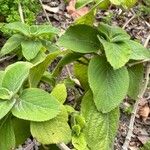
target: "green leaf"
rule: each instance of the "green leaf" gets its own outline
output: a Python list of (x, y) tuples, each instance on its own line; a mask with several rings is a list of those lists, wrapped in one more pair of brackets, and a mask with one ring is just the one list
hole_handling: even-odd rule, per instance
[(23, 120), (16, 118), (12, 118), (12, 125), (14, 129), (15, 135), (16, 146), (17, 146), (24, 143), (28, 137), (29, 138), (31, 136), (30, 129), (30, 122), (26, 121), (27, 120)]
[(7, 116), (5, 118), (0, 121), (0, 149), (3, 150), (10, 150), (15, 148), (15, 136), (12, 124), (11, 118)]
[(61, 83), (63, 84), (57, 84), (52, 91), (50, 95), (54, 96), (59, 102), (63, 104), (66, 100), (67, 96), (67, 90), (65, 84)]
[(66, 143), (70, 142), (71, 138), (71, 131), (69, 126), (67, 122), (68, 120), (68, 116), (67, 112), (64, 107), (62, 107), (61, 112), (58, 116), (48, 121), (44, 122), (31, 122), (31, 130), (32, 136), (36, 138), (40, 143), (45, 144), (53, 144), (62, 143), (62, 142)]
[(85, 117), (86, 123), (85, 130), (84, 128), (83, 132), (85, 136), (85, 139), (87, 143), (90, 150), (112, 150), (113, 148), (113, 142), (117, 131), (119, 120), (119, 109), (118, 107), (110, 112), (105, 114), (102, 113), (97, 110), (94, 104), (91, 91), (88, 91), (83, 98), (81, 106), (81, 111), (84, 117)]
[(2, 82), (4, 75), (4, 71), (0, 71), (0, 87), (2, 87)]
[(42, 76), (49, 65), (50, 64), (51, 64), (54, 59), (60, 54), (62, 53), (60, 51), (56, 51), (56, 52), (51, 53), (48, 55), (47, 56), (43, 61), (33, 66), (30, 70), (29, 79), (30, 87), (36, 87), (41, 79), (42, 77)]
[(83, 88), (83, 89), (88, 90), (89, 89), (88, 80), (88, 66), (84, 64), (79, 63), (75, 63), (74, 66), (74, 73), (75, 77), (79, 80), (81, 85)]
[(19, 32), (27, 36), (30, 36), (29, 27), (29, 26), (23, 23), (19, 22), (12, 22), (14, 23), (10, 23), (5, 26), (7, 28), (13, 31), (14, 31), (14, 30)]
[(142, 84), (143, 77), (144, 71), (144, 69), (142, 64), (139, 64), (128, 68), (130, 82), (129, 83), (128, 95), (132, 98), (136, 100), (138, 97), (139, 91), (140, 93), (140, 88)]
[(102, 44), (104, 48), (105, 53), (107, 58), (107, 60), (111, 65), (114, 69), (117, 69), (122, 67), (129, 61), (131, 53), (131, 50), (127, 44), (123, 42), (119, 43), (115, 43), (107, 42), (106, 40), (102, 39), (99, 38), (99, 39)]
[(20, 88), (27, 77), (28, 77), (29, 71), (30, 66), (31, 68), (31, 64), (27, 62), (19, 62), (15, 63), (11, 65), (10, 65), (6, 68), (4, 76), (2, 81), (2, 85), (3, 87), (8, 89), (10, 92), (17, 93)]
[(106, 39), (107, 41), (115, 43), (116, 42), (123, 42), (130, 39), (130, 37), (127, 33), (126, 31), (119, 27), (115, 26), (111, 26), (107, 24), (103, 23), (99, 23), (101, 24), (98, 26), (98, 29), (101, 34), (104, 39), (105, 37), (105, 41)]
[[(107, 10), (110, 5), (110, 1), (108, 0), (103, 0), (102, 3), (100, 3), (98, 8), (106, 10), (106, 8)], [(95, 0), (96, 3), (99, 3), (100, 0)]]
[(13, 115), (21, 119), (33, 121), (46, 121), (51, 119), (57, 116), (60, 111), (60, 105), (58, 101), (52, 96), (48, 93), (40, 89), (34, 88), (28, 88), (30, 89), (25, 89), (20, 96), (17, 102), (13, 108), (12, 111)]
[(1, 57), (7, 54), (8, 54), (13, 51), (18, 47), (19, 47), (19, 46), (24, 39), (24, 37), (23, 36), (18, 34), (15, 34), (9, 38), (6, 42), (4, 46), (2, 48), (0, 52), (0, 55)]
[(83, 133), (82, 133), (78, 136), (74, 135), (72, 138), (72, 143), (75, 149), (78, 150), (89, 150), (87, 146), (87, 144)]
[(0, 87), (0, 101), (1, 99), (6, 100), (7, 98), (7, 100), (11, 98), (11, 93), (9, 92), (10, 91), (5, 88)]
[(37, 56), (37, 55), (42, 48), (43, 47), (41, 42), (39, 41), (35, 41), (28, 40), (24, 41), (21, 43), (23, 56), (29, 61)]
[(94, 1), (92, 0), (77, 0), (76, 7), (76, 8), (80, 9), (78, 8), (81, 8), (90, 3)]
[(54, 34), (58, 34), (59, 32), (60, 31), (56, 28), (50, 25), (32, 25), (30, 28), (30, 32), (32, 35), (39, 36), (46, 34), (46, 35), (51, 34), (49, 35)]
[(129, 77), (127, 69), (125, 67), (119, 68), (121, 69), (113, 70), (113, 69), (109, 64), (104, 57), (100, 57), (98, 56), (93, 58), (92, 58), (89, 64), (88, 70), (89, 84), (93, 93), (94, 101), (96, 106), (98, 110), (103, 112), (104, 113), (110, 112), (112, 110), (120, 104), (125, 97), (127, 93), (129, 85)]
[(94, 28), (86, 25), (77, 25), (69, 27), (65, 33), (65, 34), (60, 37), (58, 41), (58, 44), (68, 49), (72, 49), (70, 50), (81, 53), (87, 53), (96, 52), (100, 49), (100, 45), (99, 41), (97, 37), (98, 34), (99, 36), (99, 32)]
[(126, 43), (130, 48), (132, 51), (130, 58), (130, 59), (137, 60), (150, 59), (150, 51), (148, 49), (144, 48), (144, 46), (137, 42), (130, 40), (128, 41), (126, 41)]
[(4, 100), (2, 101), (1, 99), (0, 104), (0, 119), (1, 119), (7, 114), (9, 114), (7, 113), (11, 110), (15, 103), (15, 100)]

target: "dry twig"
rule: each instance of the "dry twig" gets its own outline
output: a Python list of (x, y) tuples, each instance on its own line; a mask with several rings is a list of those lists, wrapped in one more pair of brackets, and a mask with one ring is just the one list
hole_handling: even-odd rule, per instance
[[(144, 87), (142, 87), (137, 100), (134, 106), (131, 117), (128, 129), (129, 129), (124, 143), (122, 147), (122, 150), (128, 150), (129, 145), (131, 138), (133, 134), (134, 124), (136, 116), (137, 113), (139, 109), (139, 105), (144, 96), (144, 94), (147, 88), (149, 82), (150, 68), (150, 62), (147, 62), (145, 76), (145, 80), (143, 86)], [(149, 35), (144, 45), (146, 48), (150, 39), (150, 37)]]
[(56, 145), (62, 150), (71, 150), (71, 149), (67, 147), (64, 143), (60, 143)]

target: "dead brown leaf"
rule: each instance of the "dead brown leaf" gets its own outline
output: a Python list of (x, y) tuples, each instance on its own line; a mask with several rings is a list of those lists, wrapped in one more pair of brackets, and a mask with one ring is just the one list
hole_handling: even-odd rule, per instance
[(150, 109), (148, 105), (146, 104), (145, 106), (141, 107), (139, 111), (139, 115), (143, 118), (144, 121), (146, 121), (150, 113)]
[(76, 3), (76, 0), (70, 0), (69, 3), (69, 4), (66, 9), (67, 9), (68, 14), (70, 14), (73, 19), (76, 19), (88, 13), (89, 12), (89, 8), (88, 7), (84, 7), (80, 9), (76, 9), (75, 7)]

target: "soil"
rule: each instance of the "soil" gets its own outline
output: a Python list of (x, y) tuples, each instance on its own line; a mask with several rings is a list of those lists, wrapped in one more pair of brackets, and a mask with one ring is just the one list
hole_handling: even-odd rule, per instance
[[(48, 16), (53, 26), (61, 28), (63, 30), (64, 30), (73, 22), (73, 18), (68, 14), (66, 9), (66, 5), (63, 0), (43, 0), (43, 4), (48, 6), (52, 9), (49, 11), (47, 11)], [(101, 21), (111, 22), (112, 24), (117, 25), (121, 27), (135, 14), (138, 12), (137, 7), (135, 7), (131, 10), (127, 11), (116, 8), (112, 6), (109, 10), (105, 11), (103, 11), (99, 10), (96, 16), (96, 23), (99, 23)], [(137, 114), (134, 127), (134, 135), (131, 140), (129, 150), (139, 150), (140, 148), (145, 142), (150, 140), (150, 116), (145, 120), (143, 120), (139, 114)], [(125, 28), (126, 31), (130, 34), (132, 39), (135, 39), (139, 41), (140, 41), (143, 45), (146, 40), (148, 36), (150, 33), (150, 17), (148, 16), (138, 16), (129, 23)], [(115, 141), (114, 148), (114, 150), (121, 150), (126, 136), (127, 134), (129, 122), (130, 121), (131, 111), (126, 111), (128, 107), (133, 107), (134, 101), (128, 98), (124, 100), (125, 101), (120, 105), (121, 114), (118, 131)], [(36, 140), (30, 138), (24, 143), (25, 144), (20, 146), (15, 150), (39, 150), (38, 146), (40, 145)], [(68, 102), (72, 105), (74, 105), (75, 94), (76, 90), (74, 89), (69, 88), (68, 91), (68, 96), (69, 94), (67, 101)], [(47, 22), (45, 14), (42, 10), (38, 15), (37, 18), (37, 24), (41, 24)], [(0, 70), (4, 70), (8, 65), (15, 62), (16, 61), (15, 57), (10, 60), (6, 60), (2, 63), (0, 65)], [(62, 72), (60, 79), (65, 78), (67, 78), (68, 74), (65, 68)], [(55, 60), (51, 66), (49, 67), (49, 71), (53, 70), (54, 66), (55, 67), (59, 60)], [(47, 85), (42, 83), (41, 86), (48, 91), (50, 91), (50, 87)], [(1, 36), (0, 37), (0, 47), (4, 44), (5, 38)], [(150, 99), (146, 99), (146, 103), (150, 108)], [(149, 95), (149, 91), (148, 89), (145, 95), (145, 96)], [(72, 70), (72, 66), (69, 66), (70, 70)], [(148, 47), (150, 48), (150, 43), (149, 41)]]

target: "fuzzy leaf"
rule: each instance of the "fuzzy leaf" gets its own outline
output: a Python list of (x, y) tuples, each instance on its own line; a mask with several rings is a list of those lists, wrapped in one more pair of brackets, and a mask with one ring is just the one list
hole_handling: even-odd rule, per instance
[(126, 95), (128, 90), (129, 84), (129, 77), (127, 69), (125, 67), (119, 68), (121, 69), (113, 70), (113, 69), (109, 64), (104, 57), (100, 57), (99, 56), (92, 58), (89, 64), (88, 73), (89, 80), (89, 84), (93, 93), (94, 101), (96, 106), (98, 110), (103, 112), (104, 113), (110, 112), (112, 110), (120, 104)]
[(19, 46), (24, 39), (24, 37), (23, 36), (18, 34), (15, 34), (9, 38), (6, 42), (4, 46), (2, 48), (0, 52), (0, 55), (1, 57), (8, 54), (13, 51), (18, 47), (19, 47)]
[(132, 51), (130, 58), (130, 59), (137, 60), (150, 59), (150, 51), (148, 49), (144, 48), (144, 46), (137, 42), (130, 40), (128, 41), (126, 41), (126, 43), (130, 48)]
[(17, 93), (20, 88), (25, 80), (28, 76), (29, 72), (29, 68), (31, 67), (31, 64), (27, 62), (18, 62), (16, 63), (15, 63), (11, 65), (6, 68), (4, 76), (2, 81), (2, 85), (3, 87), (8, 89), (10, 92)]
[(17, 117), (25, 120), (36, 121), (46, 121), (51, 119), (57, 116), (60, 111), (60, 105), (56, 99), (48, 93), (40, 89), (33, 88), (29, 88), (29, 89), (24, 90), (20, 96), (19, 99), (15, 105), (12, 110), (13, 115)]
[(37, 55), (42, 48), (43, 47), (41, 42), (39, 41), (31, 41), (29, 40), (27, 41), (28, 40), (24, 41), (21, 43), (23, 56), (29, 61), (37, 56)]
[(14, 30), (19, 32), (27, 36), (30, 36), (29, 27), (29, 26), (23, 23), (19, 22), (12, 22), (14, 23), (10, 23), (5, 26), (6, 28), (11, 30), (14, 31)]
[(86, 25), (77, 25), (69, 27), (65, 33), (65, 34), (60, 37), (58, 41), (58, 44), (68, 49), (72, 49), (70, 50), (81, 53), (86, 53), (97, 52), (100, 48), (99, 40), (98, 40), (97, 36), (99, 33), (96, 29)]
[(45, 35), (51, 34), (49, 35), (54, 34), (58, 34), (59, 32), (60, 31), (56, 28), (50, 25), (32, 25), (30, 28), (30, 33), (33, 35), (37, 36), (41, 36), (47, 34)]
[(7, 99), (7, 100), (11, 98), (11, 95), (9, 91), (5, 88), (0, 87), (0, 100), (3, 99), (3, 100)]
[(11, 118), (7, 116), (8, 117), (6, 117), (0, 121), (0, 149), (3, 150), (10, 150), (14, 148), (15, 148), (15, 136), (11, 120)]
[(99, 38), (99, 39), (102, 44), (104, 48), (107, 59), (107, 60), (111, 65), (114, 69), (117, 69), (122, 67), (129, 61), (131, 53), (131, 50), (127, 44), (123, 42), (119, 43), (115, 43), (107, 42), (106, 40), (102, 39)]
[(63, 143), (61, 142), (68, 143), (71, 139), (71, 131), (69, 126), (67, 122), (68, 120), (68, 116), (67, 112), (64, 107), (62, 107), (61, 112), (58, 116), (48, 121), (44, 122), (31, 122), (31, 132), (33, 136), (34, 137), (40, 142), (43, 144), (48, 144)]
[(4, 71), (0, 71), (0, 87), (2, 87), (2, 82), (4, 75)]
[(2, 101), (1, 99), (0, 104), (0, 119), (1, 119), (11, 110), (15, 103), (15, 100), (10, 100), (12, 101), (8, 100), (4, 100)]
[(67, 96), (67, 90), (65, 84), (57, 84), (52, 91), (50, 95), (54, 96), (59, 102), (63, 104), (66, 100)]
[(140, 65), (136, 65), (128, 68), (130, 82), (129, 83), (128, 95), (132, 98), (136, 100), (138, 97), (139, 91), (140, 93), (140, 88), (142, 84), (143, 75), (144, 73), (144, 69), (142, 64), (138, 64)]
[(104, 114), (98, 111), (95, 106), (92, 97), (92, 92), (90, 91), (88, 91), (83, 98), (81, 106), (81, 111), (84, 117), (85, 117), (86, 123), (85, 129), (83, 131), (87, 143), (90, 150), (112, 150), (113, 148), (113, 142), (117, 131), (119, 120), (119, 109), (117, 108), (108, 113)]

